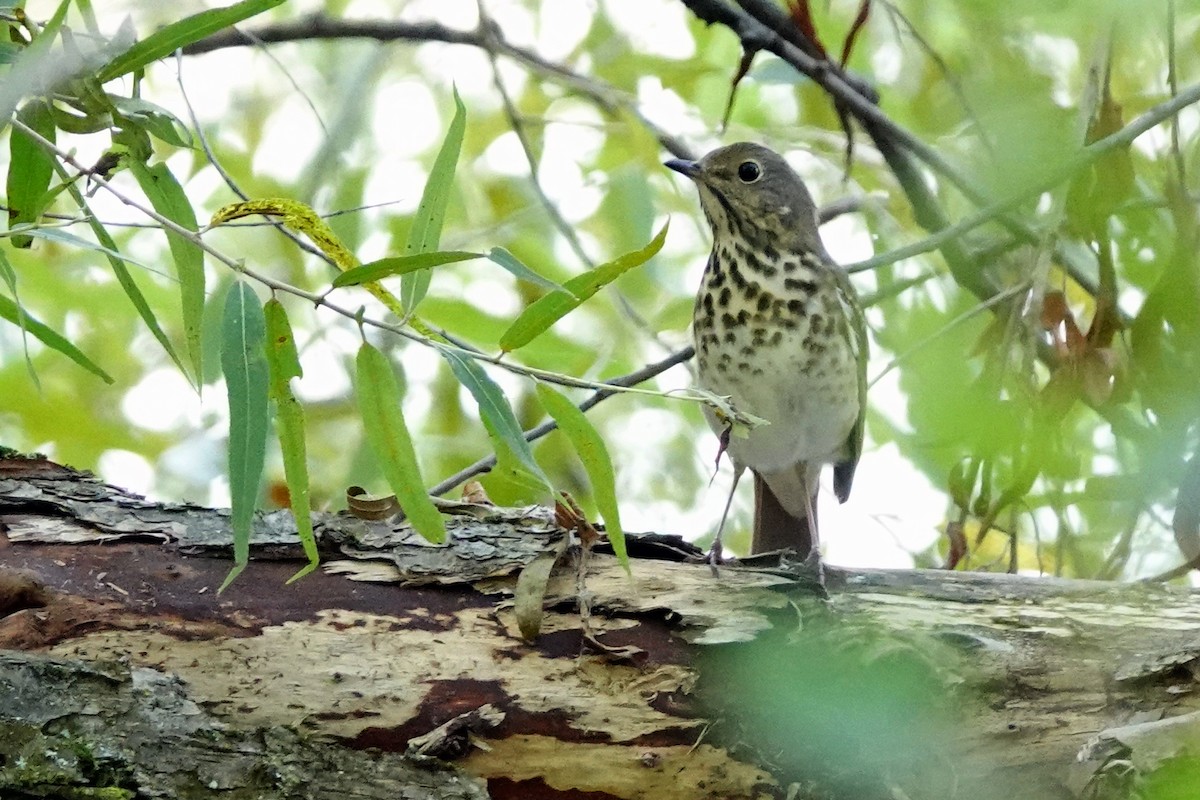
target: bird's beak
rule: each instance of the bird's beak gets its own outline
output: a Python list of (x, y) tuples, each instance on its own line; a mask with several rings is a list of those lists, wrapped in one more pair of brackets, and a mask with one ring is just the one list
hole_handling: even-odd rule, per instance
[(690, 179), (696, 179), (699, 175), (701, 171), (698, 162), (680, 159), (673, 159), (663, 163), (666, 167), (681, 174)]

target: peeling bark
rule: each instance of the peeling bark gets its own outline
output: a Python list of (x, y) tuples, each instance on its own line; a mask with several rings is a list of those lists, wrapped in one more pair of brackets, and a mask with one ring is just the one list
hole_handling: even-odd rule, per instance
[[(800, 570), (709, 567), (673, 561), (687, 546), (664, 537), (634, 538), (630, 549), (658, 557), (634, 559), (632, 579), (605, 554), (569, 558), (549, 577), (540, 637), (522, 640), (511, 598), (521, 569), (562, 542), (548, 510), (442, 503), (451, 542), (432, 547), (402, 525), (317, 515), (323, 569), (289, 587), (283, 584), (303, 559), (286, 511), (262, 516), (256, 523), (250, 567), (223, 595), (214, 594), (229, 567), (228, 513), (194, 506), (154, 504), (43, 460), (0, 459), (0, 648), (0, 786), (0, 796), (35, 796), (35, 787), (105, 788), (137, 793), (92, 796), (223, 797), (765, 798), (778, 797), (1044, 798), (1092, 796), (1114, 776), (1145, 775), (1195, 746), (1198, 714), (1194, 670), (1200, 662), (1200, 602), (1183, 589), (941, 572), (866, 572), (829, 569), (824, 599)], [(78, 764), (57, 763), (68, 742)]]

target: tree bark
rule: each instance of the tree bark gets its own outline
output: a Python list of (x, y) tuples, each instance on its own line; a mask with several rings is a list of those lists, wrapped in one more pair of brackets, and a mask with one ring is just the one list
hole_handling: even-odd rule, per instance
[(1120, 797), (1196, 749), (1200, 705), (1193, 691), (1200, 654), (1200, 608), (1195, 593), (1177, 588), (931, 571), (826, 571), (827, 598), (802, 567), (709, 567), (678, 561), (688, 546), (667, 537), (633, 537), (632, 576), (610, 556), (569, 547), (549, 511), (442, 502), (451, 542), (431, 547), (403, 525), (321, 514), (316, 521), (324, 568), (294, 584), (284, 584), (304, 560), (286, 511), (261, 516), (256, 522), (250, 567), (222, 594), (215, 593), (229, 568), (228, 511), (155, 504), (41, 459), (0, 459), (0, 711), (0, 797), (78, 797), (80, 789), (111, 791), (102, 797), (443, 798), (1016, 798)]

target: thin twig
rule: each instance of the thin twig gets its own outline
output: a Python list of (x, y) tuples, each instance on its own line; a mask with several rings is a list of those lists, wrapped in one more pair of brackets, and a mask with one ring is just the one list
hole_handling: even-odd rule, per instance
[[(228, 188), (244, 202), (251, 199), (224, 168), (215, 154), (204, 132), (186, 89), (183, 77), (183, 60), (181, 51), (176, 51), (177, 80), (183, 101), (205, 158), (216, 171)], [(333, 260), (321, 250), (284, 226), (282, 222), (268, 217), (266, 222), (285, 236), (302, 250), (323, 260), (331, 266), (335, 266)]]
[(1200, 84), (1194, 84), (1166, 101), (1155, 106), (1137, 117), (1122, 129), (1083, 148), (1074, 156), (1051, 170), (1039, 180), (1025, 187), (920, 241), (893, 250), (876, 257), (846, 266), (849, 271), (856, 272), (872, 269), (933, 250), (973, 229), (993, 220), (1005, 212), (1067, 180), (1111, 150), (1127, 146), (1144, 133), (1166, 120), (1172, 118), (1185, 108), (1200, 101)]
[[(695, 354), (694, 347), (688, 346), (673, 353), (663, 360), (648, 365), (634, 372), (605, 382), (610, 387), (597, 390), (577, 406), (584, 412), (620, 391), (614, 387), (633, 386), (658, 375), (675, 366), (690, 360)], [(488, 471), (497, 464), (496, 455), (491, 455), (480, 460), (440, 482), (430, 490), (430, 495), (441, 495), (475, 476)], [(555, 420), (548, 420), (524, 432), (525, 441), (532, 442), (557, 429), (558, 425)]]
[[(568, 387), (623, 392), (699, 402), (708, 402), (702, 397), (684, 392), (666, 393), (577, 378), (501, 360), (469, 346), (463, 346), (451, 340), (446, 343), (436, 342), (403, 325), (389, 323), (365, 317), (357, 311), (341, 307), (328, 301), (324, 293), (313, 293), (260, 273), (205, 243), (199, 233), (182, 226), (130, 197), (101, 176), (92, 174), (90, 180), (124, 204), (154, 220), (162, 227), (186, 239), (232, 270), (275, 290), (296, 296), (364, 325), (395, 334), (424, 346), (449, 349), (471, 358), (522, 376)], [(14, 118), (11, 124), (45, 150), (76, 170), (84, 171), (86, 167), (19, 119)]]
[(1009, 298), (1017, 296), (1028, 290), (1030, 286), (1026, 283), (1021, 283), (999, 293), (987, 301), (979, 303), (948, 322), (936, 331), (918, 342), (891, 360), (880, 373), (870, 380), (868, 384), (868, 389), (872, 387), (903, 362), (940, 338), (959, 325)]
[[(526, 131), (524, 121), (504, 83), (499, 69), (497, 52), (500, 42), (500, 28), (488, 14), (483, 0), (476, 0), (480, 19), (479, 30), (483, 38), (493, 77), (493, 83), (499, 95), (511, 128), (516, 136), (527, 161), (532, 187), (554, 226), (565, 239), (582, 264), (588, 269), (594, 269), (596, 264), (583, 247), (575, 228), (564, 218), (556, 205), (547, 195), (538, 178), (538, 161)], [(622, 313), (633, 322), (638, 329), (660, 344), (657, 334), (645, 318), (641, 316), (626, 296), (611, 284), (607, 289), (615, 295)]]
[[(1176, 49), (1175, 0), (1169, 0), (1167, 9), (1168, 71), (1167, 77), (1170, 93), (1172, 97), (1179, 95)], [(1185, 190), (1186, 184), (1186, 167), (1180, 141), (1179, 123), (1178, 118), (1174, 117), (1171, 122), (1170, 130), (1171, 142), (1171, 151), (1176, 169), (1176, 179), (1181, 191)]]
[(538, 161), (526, 131), (524, 122), (505, 85), (498, 66), (497, 49), (499, 45), (498, 34), (499, 29), (488, 14), (483, 0), (477, 0), (479, 19), (479, 31), (491, 67), (493, 83), (500, 98), (511, 129), (516, 136), (527, 163), (532, 187), (554, 226), (566, 240), (582, 264), (588, 269), (595, 268), (595, 263), (584, 249), (573, 226), (570, 225), (544, 190), (538, 178)]
[[(412, 23), (388, 20), (364, 20), (334, 19), (318, 13), (298, 20), (258, 27), (247, 33), (231, 28), (184, 47), (184, 53), (190, 55), (234, 47), (242, 47), (259, 43), (277, 43), (329, 39), (370, 39), (381, 42), (401, 41), (416, 42), (437, 41), (486, 49), (487, 45), (480, 31), (463, 31), (434, 22)], [(497, 33), (496, 51), (522, 64), (532, 71), (589, 98), (609, 114), (627, 113), (635, 117), (646, 130), (650, 131), (667, 151), (679, 158), (694, 158), (694, 153), (676, 137), (657, 126), (641, 113), (633, 99), (607, 85), (593, 81), (528, 49), (514, 45)]]

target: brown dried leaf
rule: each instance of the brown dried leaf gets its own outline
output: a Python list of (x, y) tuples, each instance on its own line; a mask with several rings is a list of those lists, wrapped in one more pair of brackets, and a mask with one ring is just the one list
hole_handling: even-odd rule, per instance
[(462, 498), (464, 502), (479, 505), (495, 505), (488, 496), (482, 484), (478, 481), (473, 480), (468, 482), (463, 486)]
[(577, 503), (569, 493), (562, 491), (560, 495), (560, 499), (556, 504), (556, 520), (560, 526), (576, 533), (585, 549), (590, 549), (601, 536), (587, 518), (585, 514)]
[(1078, 326), (1073, 313), (1068, 306), (1064, 293), (1057, 291), (1047, 292), (1043, 300), (1041, 319), (1043, 327), (1050, 333), (1052, 342), (1059, 356), (1065, 358), (1078, 358), (1087, 351), (1087, 340)]
[(861, 0), (858, 11), (843, 45), (841, 57), (841, 65), (845, 67), (852, 52), (859, 33), (869, 19), (870, 13), (870, 0)]
[(812, 18), (810, 5), (808, 0), (789, 0), (789, 16), (802, 37), (812, 44), (822, 58), (828, 60), (827, 52), (818, 35)]
[(949, 542), (949, 548), (944, 568), (952, 571), (966, 556), (968, 552), (968, 543), (962, 523), (957, 521), (950, 521), (946, 527), (946, 535)]
[(750, 70), (756, 51), (750, 50), (744, 50), (737, 70), (731, 79), (730, 89), (725, 110), (722, 119), (720, 128), (722, 133), (726, 131), (731, 114), (738, 86)]
[(518, 577), (514, 595), (514, 609), (519, 630), (526, 641), (533, 641), (538, 636), (544, 615), (543, 605), (548, 583), (554, 568), (567, 551), (568, 537), (562, 537), (556, 546), (539, 554), (522, 569)]
[(401, 512), (401, 508), (394, 494), (383, 496), (371, 496), (362, 486), (352, 486), (346, 489), (346, 499), (349, 512), (357, 518), (374, 521), (387, 519)]

